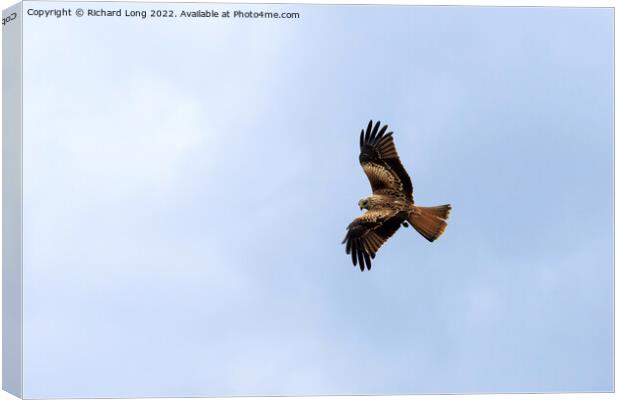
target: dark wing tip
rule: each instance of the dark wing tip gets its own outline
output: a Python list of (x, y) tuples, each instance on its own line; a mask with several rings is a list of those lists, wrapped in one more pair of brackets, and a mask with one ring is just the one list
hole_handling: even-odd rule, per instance
[(369, 137), (373, 126), (373, 122), (374, 121), (370, 120), (366, 129), (364, 137), (364, 143), (366, 143), (369, 141)]
[(371, 134), (368, 140), (368, 143), (373, 143), (375, 140), (380, 124), (381, 124), (380, 121), (377, 121), (377, 122), (372, 130)]
[(346, 240), (345, 238), (346, 244), (345, 250), (346, 254), (350, 254), (351, 250), (351, 240), (348, 240), (348, 237)]
[(360, 265), (361, 272), (362, 271), (364, 271), (365, 267), (365, 259), (364, 254), (363, 243), (358, 243), (358, 258)]
[(381, 126), (381, 122), (379, 120), (375, 123), (373, 123), (373, 120), (370, 120), (365, 130), (363, 128), (360, 134), (360, 147), (362, 147), (366, 144), (374, 145), (378, 143), (382, 139), (390, 136), (393, 132), (385, 134), (388, 128), (387, 124)]
[(364, 249), (363, 253), (365, 261), (366, 266), (369, 271), (371, 268), (371, 261), (369, 256), (367, 252)]
[(387, 140), (391, 137), (393, 136), (393, 132), (389, 132), (385, 134), (381, 139), (381, 141), (383, 141)]
[(382, 138), (386, 131), (388, 127), (388, 125), (384, 125), (378, 133), (376, 137), (374, 139), (372, 143), (373, 145), (380, 141), (381, 137)]

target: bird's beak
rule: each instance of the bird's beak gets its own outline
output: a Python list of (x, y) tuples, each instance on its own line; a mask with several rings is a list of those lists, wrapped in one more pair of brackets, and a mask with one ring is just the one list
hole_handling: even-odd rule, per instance
[(363, 210), (363, 207), (360, 206), (360, 210)]

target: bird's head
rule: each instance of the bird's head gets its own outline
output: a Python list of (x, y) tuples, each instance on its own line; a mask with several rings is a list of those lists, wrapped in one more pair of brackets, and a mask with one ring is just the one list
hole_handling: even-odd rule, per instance
[(369, 196), (365, 198), (363, 198), (358, 201), (358, 205), (360, 208), (360, 210), (366, 209), (370, 209), (371, 204)]

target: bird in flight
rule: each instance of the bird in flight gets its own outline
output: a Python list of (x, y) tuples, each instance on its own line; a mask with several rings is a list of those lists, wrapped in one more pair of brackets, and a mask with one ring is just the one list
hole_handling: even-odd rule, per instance
[(371, 269), (371, 263), (380, 247), (402, 226), (406, 228), (409, 224), (431, 243), (440, 237), (446, 228), (451, 208), (449, 204), (432, 207), (423, 207), (414, 205), (413, 190), (411, 180), (400, 160), (394, 144), (393, 132), (387, 132), (387, 125), (381, 127), (380, 120), (373, 125), (372, 119), (364, 132), (363, 128), (360, 137), (360, 150), (359, 161), (370, 182), (372, 195), (358, 201), (360, 210), (368, 210), (355, 219), (348, 225), (346, 236), (342, 243), (346, 245), (346, 253), (351, 254), (353, 265), (359, 264), (360, 270)]

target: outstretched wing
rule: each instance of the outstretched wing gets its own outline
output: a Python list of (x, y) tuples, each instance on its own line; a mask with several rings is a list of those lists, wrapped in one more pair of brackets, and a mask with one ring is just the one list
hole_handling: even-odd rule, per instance
[(396, 210), (384, 209), (370, 210), (355, 219), (347, 228), (347, 233), (343, 243), (346, 243), (346, 253), (351, 254), (353, 265), (357, 265), (358, 261), (361, 270), (363, 271), (365, 267), (369, 270), (371, 269), (371, 259), (374, 259), (377, 251), (398, 229), (407, 216), (406, 212)]
[(373, 193), (385, 190), (397, 191), (405, 195), (409, 200), (413, 201), (412, 186), (411, 180), (400, 160), (393, 141), (392, 132), (386, 133), (388, 125), (384, 125), (380, 130), (380, 121), (373, 125), (372, 119), (368, 124), (366, 131), (362, 130), (360, 136), (360, 151), (359, 160), (362, 167), (370, 182)]

